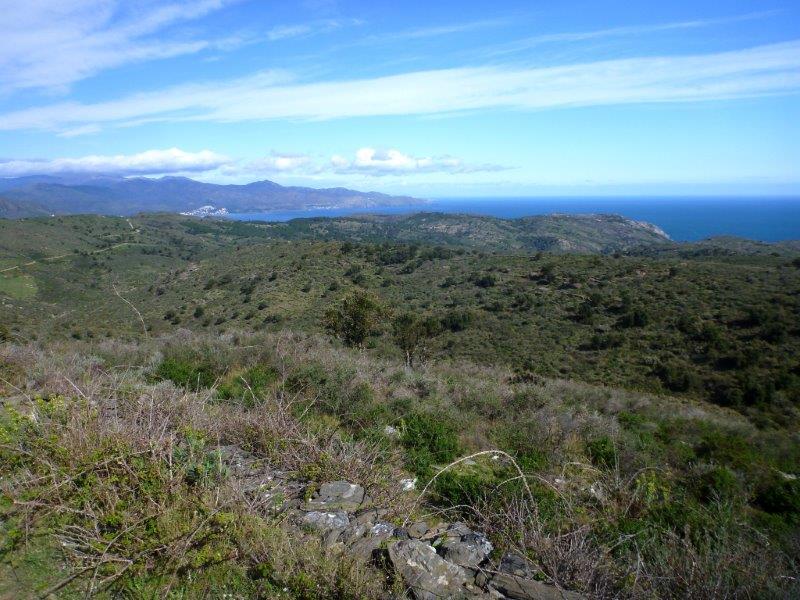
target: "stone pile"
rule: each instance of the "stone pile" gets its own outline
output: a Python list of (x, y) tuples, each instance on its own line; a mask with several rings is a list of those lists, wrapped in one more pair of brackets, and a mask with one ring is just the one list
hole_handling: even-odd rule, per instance
[(328, 549), (389, 567), (398, 576), (414, 598), (425, 600), (447, 598), (535, 600), (582, 600), (583, 596), (537, 581), (528, 561), (514, 554), (505, 554), (498, 562), (491, 559), (493, 546), (486, 536), (459, 522), (430, 524), (419, 520), (402, 529), (384, 519), (388, 511), (375, 506), (362, 486), (343, 481), (324, 483), (309, 496), (308, 485), (292, 479), (289, 474), (268, 469), (253, 456), (235, 447), (227, 446), (219, 449), (222, 462), (248, 495), (266, 500), (274, 511), (285, 515), (289, 523), (298, 528), (318, 535)]

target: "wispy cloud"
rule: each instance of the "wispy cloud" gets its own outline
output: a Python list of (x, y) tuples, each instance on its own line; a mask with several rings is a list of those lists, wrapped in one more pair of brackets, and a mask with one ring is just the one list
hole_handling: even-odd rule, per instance
[(780, 11), (773, 10), (726, 17), (692, 20), (657, 24), (626, 26), (579, 32), (563, 32), (550, 34), (536, 35), (495, 46), (489, 51), (482, 51), (483, 55), (487, 54), (496, 56), (524, 51), (547, 44), (577, 42), (606, 38), (635, 36), (679, 30), (698, 29), (761, 19), (777, 15)]
[(267, 32), (267, 38), (271, 41), (276, 41), (293, 38), (304, 37), (332, 32), (345, 27), (356, 26), (362, 25), (364, 21), (357, 19), (327, 19), (306, 23), (275, 26)]
[(472, 32), (507, 25), (511, 20), (507, 18), (500, 18), (496, 19), (489, 19), (410, 29), (400, 31), (383, 33), (379, 35), (372, 35), (352, 42), (347, 45), (354, 46), (381, 43), (391, 44), (396, 42), (429, 38)]
[(174, 25), (201, 18), (237, 0), (213, 0), (158, 2), (143, 0), (128, 2), (121, 0), (29, 0), (25, 2), (5, 2), (0, 23), (0, 91), (6, 92), (28, 88), (62, 88), (108, 69), (131, 63), (173, 57), (215, 48), (224, 49), (236, 44), (236, 36), (220, 40), (174, 38), (163, 33)]
[(275, 119), (329, 119), (385, 115), (427, 115), (490, 109), (536, 110), (583, 106), (704, 101), (800, 92), (800, 40), (733, 51), (701, 55), (646, 57), (603, 61), (553, 67), (534, 68), (518, 66), (469, 67), (412, 72), (368, 79), (303, 83), (288, 82), (291, 76), (283, 72), (267, 72), (232, 80), (180, 86), (93, 104), (67, 102), (0, 114), (0, 130), (43, 129), (62, 131), (88, 126), (126, 126), (161, 121), (241, 122)]
[(202, 172), (214, 170), (232, 162), (229, 158), (208, 150), (197, 152), (188, 152), (175, 148), (161, 150), (157, 149), (129, 155), (93, 155), (76, 158), (59, 158), (48, 160), (18, 160), (0, 161), (0, 177), (14, 177), (37, 174), (96, 173), (123, 175), (141, 175), (198, 172)]

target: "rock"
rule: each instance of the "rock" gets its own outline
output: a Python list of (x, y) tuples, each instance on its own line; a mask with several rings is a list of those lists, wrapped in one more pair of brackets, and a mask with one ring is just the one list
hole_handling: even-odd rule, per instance
[(577, 593), (558, 589), (554, 586), (530, 579), (521, 578), (507, 573), (495, 573), (489, 585), (498, 590), (505, 596), (514, 600), (585, 600), (583, 596)]
[(503, 556), (497, 569), (498, 572), (513, 575), (519, 577), (531, 579), (535, 578), (535, 572), (528, 560), (518, 554), (510, 553), (503, 554)]
[(372, 561), (375, 557), (376, 554), (381, 548), (388, 537), (372, 537), (368, 536), (358, 540), (348, 548), (348, 553), (355, 558), (359, 558), (365, 561)]
[(449, 528), (439, 546), (439, 551), (445, 559), (463, 567), (476, 568), (487, 559), (493, 548), (492, 544), (484, 534), (474, 532), (461, 523), (457, 523)]
[(486, 588), (487, 587), (491, 577), (491, 574), (486, 571), (480, 570), (477, 574), (475, 578), (476, 585), (482, 588)]
[(387, 537), (392, 535), (395, 529), (394, 525), (386, 522), (379, 522), (372, 526), (370, 531), (370, 535), (375, 536), (382, 536)]
[(517, 554), (507, 553), (502, 558), (495, 574), (489, 584), (513, 600), (579, 600), (583, 598), (579, 593), (560, 590), (554, 586), (543, 583), (534, 579), (537, 573), (528, 560)]
[(399, 483), (400, 483), (400, 487), (403, 492), (407, 492), (416, 489), (417, 478), (407, 478), (405, 479), (401, 479)]
[(361, 506), (365, 498), (365, 493), (364, 488), (359, 485), (350, 483), (345, 481), (339, 481), (323, 484), (319, 489), (306, 504), (306, 508), (311, 509), (331, 509), (336, 508), (344, 510), (354, 510)]
[(473, 532), (465, 523), (461, 522), (456, 522), (447, 526), (444, 533), (446, 537), (453, 538), (459, 537), (473, 533)]
[(448, 525), (441, 523), (429, 528), (427, 532), (423, 535), (421, 539), (426, 540), (433, 540), (446, 533), (448, 529)]
[(386, 509), (382, 509), (372, 508), (359, 513), (354, 520), (356, 523), (363, 524), (367, 523), (371, 525), (389, 513)]
[(469, 577), (464, 569), (445, 560), (438, 555), (432, 546), (419, 540), (403, 540), (390, 545), (388, 551), (391, 563), (413, 595), (418, 600), (434, 600), (444, 598), (457, 598), (472, 595), (463, 587), (469, 581)]
[(335, 545), (339, 543), (340, 538), (346, 528), (339, 528), (331, 529), (323, 536), (322, 541), (324, 548), (331, 548)]
[(351, 524), (342, 531), (339, 539), (347, 545), (351, 544), (364, 537), (369, 533), (371, 526), (369, 523), (363, 523), (351, 522)]
[(349, 525), (349, 517), (345, 512), (341, 511), (328, 512), (318, 511), (312, 511), (303, 515), (300, 521), (305, 526), (324, 534), (335, 529), (343, 529)]
[(365, 536), (351, 544), (349, 551), (351, 555), (367, 560), (373, 559), (377, 551), (383, 546), (384, 542), (392, 537), (395, 528), (392, 524), (384, 522), (378, 522), (370, 527)]
[(416, 522), (410, 525), (407, 530), (410, 537), (416, 539), (423, 537), (428, 531), (428, 526), (426, 522), (420, 521), (421, 522)]

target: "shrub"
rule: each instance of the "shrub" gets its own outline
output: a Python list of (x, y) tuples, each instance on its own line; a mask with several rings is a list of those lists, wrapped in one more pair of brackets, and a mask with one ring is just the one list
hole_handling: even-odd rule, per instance
[(593, 350), (602, 350), (620, 347), (623, 343), (624, 339), (619, 333), (598, 333), (593, 335), (588, 344), (588, 349)]
[(327, 330), (341, 338), (346, 344), (351, 346), (362, 347), (366, 338), (377, 331), (387, 311), (377, 299), (364, 292), (355, 292), (340, 303), (327, 311), (324, 317), (324, 324)]
[(430, 468), (433, 464), (450, 462), (455, 459), (460, 449), (456, 428), (452, 421), (441, 415), (419, 412), (415, 412), (403, 419), (401, 441), (406, 450), (408, 467), (421, 477), (427, 477), (430, 473)]
[(223, 399), (243, 399), (248, 406), (252, 406), (257, 397), (263, 394), (266, 389), (278, 379), (278, 373), (273, 367), (263, 366), (259, 365), (251, 368), (220, 385), (217, 392), (219, 397)]
[(754, 499), (754, 504), (768, 513), (780, 515), (788, 521), (794, 523), (800, 523), (800, 480), (790, 479), (780, 473), (774, 473), (766, 479), (758, 488)]
[(723, 466), (717, 466), (707, 471), (700, 476), (697, 485), (697, 491), (698, 497), (706, 502), (710, 502), (717, 499), (722, 500), (735, 498), (742, 489), (735, 474), (729, 469)]
[(454, 507), (477, 506), (484, 501), (488, 493), (500, 482), (490, 471), (473, 469), (465, 470), (451, 470), (440, 473), (432, 487), (436, 502), (444, 506)]
[(618, 320), (617, 325), (622, 328), (643, 327), (647, 325), (650, 320), (649, 315), (643, 307), (632, 307), (621, 315)]
[(480, 276), (476, 276), (473, 281), (475, 285), (481, 288), (488, 288), (496, 286), (496, 279), (493, 275), (489, 274), (485, 274)]
[(687, 392), (700, 386), (700, 379), (693, 371), (691, 366), (687, 364), (674, 361), (670, 361), (659, 365), (656, 370), (656, 374), (667, 389), (677, 392)]
[(472, 313), (466, 310), (452, 310), (445, 314), (441, 321), (443, 328), (450, 330), (452, 332), (459, 332), (464, 330), (469, 327), (473, 319)]
[(586, 445), (586, 449), (593, 463), (598, 466), (607, 467), (615, 466), (617, 453), (613, 440), (607, 436), (601, 436), (589, 441)]
[(165, 380), (169, 380), (179, 386), (194, 389), (202, 387), (211, 387), (215, 382), (217, 377), (211, 365), (194, 363), (189, 360), (177, 356), (173, 357), (168, 356), (164, 358), (157, 368), (155, 375), (158, 379)]
[(414, 360), (423, 349), (422, 347), (426, 340), (433, 337), (439, 333), (440, 329), (439, 323), (431, 317), (420, 317), (410, 313), (402, 313), (394, 318), (392, 324), (392, 333), (394, 341), (404, 354), (407, 366), (413, 366)]

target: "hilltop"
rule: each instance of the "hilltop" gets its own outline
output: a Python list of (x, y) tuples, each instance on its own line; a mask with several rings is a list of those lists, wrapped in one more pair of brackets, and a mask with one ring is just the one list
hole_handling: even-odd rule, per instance
[(423, 204), (424, 200), (407, 197), (386, 195), (376, 192), (363, 192), (342, 188), (319, 189), (302, 187), (285, 187), (267, 180), (241, 185), (222, 185), (200, 182), (184, 177), (167, 176), (161, 178), (129, 177), (94, 175), (38, 176), (0, 179), (0, 192), (21, 209), (6, 212), (0, 205), (0, 217), (11, 218), (41, 214), (43, 208), (47, 213), (61, 215), (76, 214), (130, 215), (142, 212), (188, 212), (209, 204), (232, 213), (248, 213), (275, 210), (301, 210), (313, 208), (365, 208), (414, 204)]

